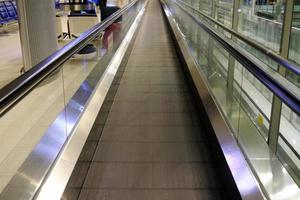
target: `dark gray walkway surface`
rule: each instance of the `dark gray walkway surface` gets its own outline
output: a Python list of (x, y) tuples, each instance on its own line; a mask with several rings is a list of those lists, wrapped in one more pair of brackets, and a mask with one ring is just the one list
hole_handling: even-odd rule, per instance
[[(164, 21), (161, 9), (158, 0), (150, 0), (147, 10), (124, 72), (110, 110), (106, 122), (104, 117), (99, 117), (79, 160), (64, 195), (63, 199), (75, 199), (136, 200), (154, 200), (159, 199), (172, 200), (225, 199), (222, 194), (213, 160), (207, 146), (207, 140), (200, 126), (200, 122), (189, 92), (185, 78), (180, 66), (167, 26)], [(99, 136), (102, 131), (102, 135), (99, 141)]]

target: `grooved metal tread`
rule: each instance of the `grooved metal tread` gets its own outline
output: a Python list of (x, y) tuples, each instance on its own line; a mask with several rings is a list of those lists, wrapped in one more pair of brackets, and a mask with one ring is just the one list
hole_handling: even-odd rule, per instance
[(116, 83), (114, 98), (108, 98), (102, 109), (85, 146), (77, 163), (62, 199), (71, 199), (90, 200), (94, 199), (117, 200), (153, 200), (160, 199), (169, 200), (224, 199), (223, 190), (218, 180), (215, 163), (209, 151), (207, 138), (200, 126), (200, 120), (177, 56), (173, 42), (163, 16), (158, 0), (150, 0), (144, 17), (122, 76)]

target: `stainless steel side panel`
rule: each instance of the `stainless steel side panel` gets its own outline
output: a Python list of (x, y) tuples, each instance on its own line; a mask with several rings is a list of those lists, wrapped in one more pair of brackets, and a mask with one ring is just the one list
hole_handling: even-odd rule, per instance
[(209, 88), (197, 67), (197, 66), (192, 56), (190, 55), (187, 44), (182, 33), (180, 31), (168, 8), (164, 2), (162, 2), (164, 10), (170, 25), (175, 36), (183, 56), (199, 94), (213, 128), (226, 160), (229, 168), (242, 198), (246, 200), (255, 200), (266, 199), (260, 189), (260, 187), (247, 163), (243, 154), (241, 150), (235, 140), (231, 130), (227, 125), (227, 124), (210, 93)]
[[(62, 151), (50, 174), (47, 179), (44, 183), (41, 189), (35, 199), (42, 200), (59, 200), (62, 195), (73, 170), (83, 147), (92, 127), (94, 122), (103, 103), (106, 95), (110, 87), (117, 72), (121, 62), (129, 45), (132, 38), (142, 18), (145, 9), (143, 8), (139, 13), (136, 18), (123, 41), (103, 75), (102, 79), (99, 83), (97, 87), (96, 91), (82, 117), (73, 132), (72, 136)], [(146, 6), (147, 2), (143, 5)]]
[[(127, 48), (144, 12), (143, 8), (137, 16), (119, 48), (93, 91), (88, 88), (84, 87), (85, 81), (76, 93), (76, 99), (71, 99), (79, 106), (75, 107), (69, 104), (65, 108), (51, 125), (42, 138), (11, 180), (0, 195), (0, 199), (11, 200), (42, 199), (42, 200), (49, 199), (53, 200), (60, 199), (69, 178), (92, 126), (101, 107), (108, 90), (113, 80)], [(67, 135), (65, 126), (61, 125), (65, 118), (67, 109), (68, 113), (68, 122), (71, 127), (76, 126)], [(89, 104), (85, 110), (81, 109), (87, 104)]]

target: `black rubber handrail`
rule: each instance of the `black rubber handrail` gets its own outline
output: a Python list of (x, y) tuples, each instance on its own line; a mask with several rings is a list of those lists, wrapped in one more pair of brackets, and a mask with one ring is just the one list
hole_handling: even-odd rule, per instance
[(297, 114), (300, 115), (300, 99), (277, 81), (271, 76), (263, 70), (255, 63), (235, 47), (227, 41), (214, 30), (196, 17), (188, 11), (181, 5), (176, 2), (174, 3), (189, 16), (204, 30), (212, 37), (221, 44), (224, 49), (225, 49), (237, 60), (251, 73), (262, 83), (274, 94), (278, 97), (289, 107)]
[(0, 116), (7, 112), (14, 104), (20, 100), (41, 82), (57, 69), (61, 68), (63, 63), (64, 63), (75, 54), (83, 48), (109, 26), (113, 23), (120, 17), (129, 9), (140, 0), (135, 0), (130, 3), (116, 12), (110, 16), (105, 20), (89, 29), (82, 34), (77, 38), (66, 45), (49, 56), (33, 67), (24, 74), (14, 80), (0, 89)]

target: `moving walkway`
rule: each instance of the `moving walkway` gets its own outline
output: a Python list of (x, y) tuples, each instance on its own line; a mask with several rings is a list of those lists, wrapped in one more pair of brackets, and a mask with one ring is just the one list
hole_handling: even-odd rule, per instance
[[(183, 6), (175, 3), (175, 1), (135, 0), (99, 24), (93, 27), (4, 88), (0, 91), (1, 111), (0, 128), (8, 133), (13, 131), (12, 124), (19, 121), (17, 133), (22, 136), (0, 166), (0, 176), (9, 179), (1, 194), (0, 199), (175, 199), (260, 199), (278, 197), (285, 199), (297, 199), (300, 191), (292, 174), (298, 169), (292, 166), (286, 170), (261, 136), (247, 134), (261, 131), (266, 125), (264, 119), (255, 124), (247, 114), (247, 109), (253, 110), (253, 105), (249, 103), (246, 110), (245, 83), (243, 79), (246, 70), (267, 87), (274, 96), (278, 96), (284, 103), (298, 115), (300, 111), (299, 97), (287, 90), (286, 84), (273, 79), (270, 74), (260, 69), (251, 56), (247, 55), (196, 17)], [(218, 67), (216, 60), (216, 49), (222, 50), (235, 64), (237, 71), (231, 71), (233, 66)], [(269, 187), (272, 181), (261, 178), (262, 172), (256, 169), (258, 165), (265, 167), (266, 173), (283, 177), (284, 181), (275, 176), (270, 178), (279, 184), (270, 192)], [(86, 46), (93, 44), (97, 50), (93, 54), (79, 57), (75, 54)], [(260, 161), (255, 153), (272, 155), (272, 163), (264, 156)], [(4, 169), (7, 165), (14, 166), (7, 173)], [(30, 103), (40, 97), (44, 101)], [(123, 21), (114, 23), (121, 15)], [(275, 170), (268, 171), (270, 164)], [(105, 31), (103, 38), (97, 37)], [(291, 191), (286, 193), (286, 185)], [(288, 63), (289, 69), (295, 69)], [(19, 153), (18, 158), (12, 157)]]

